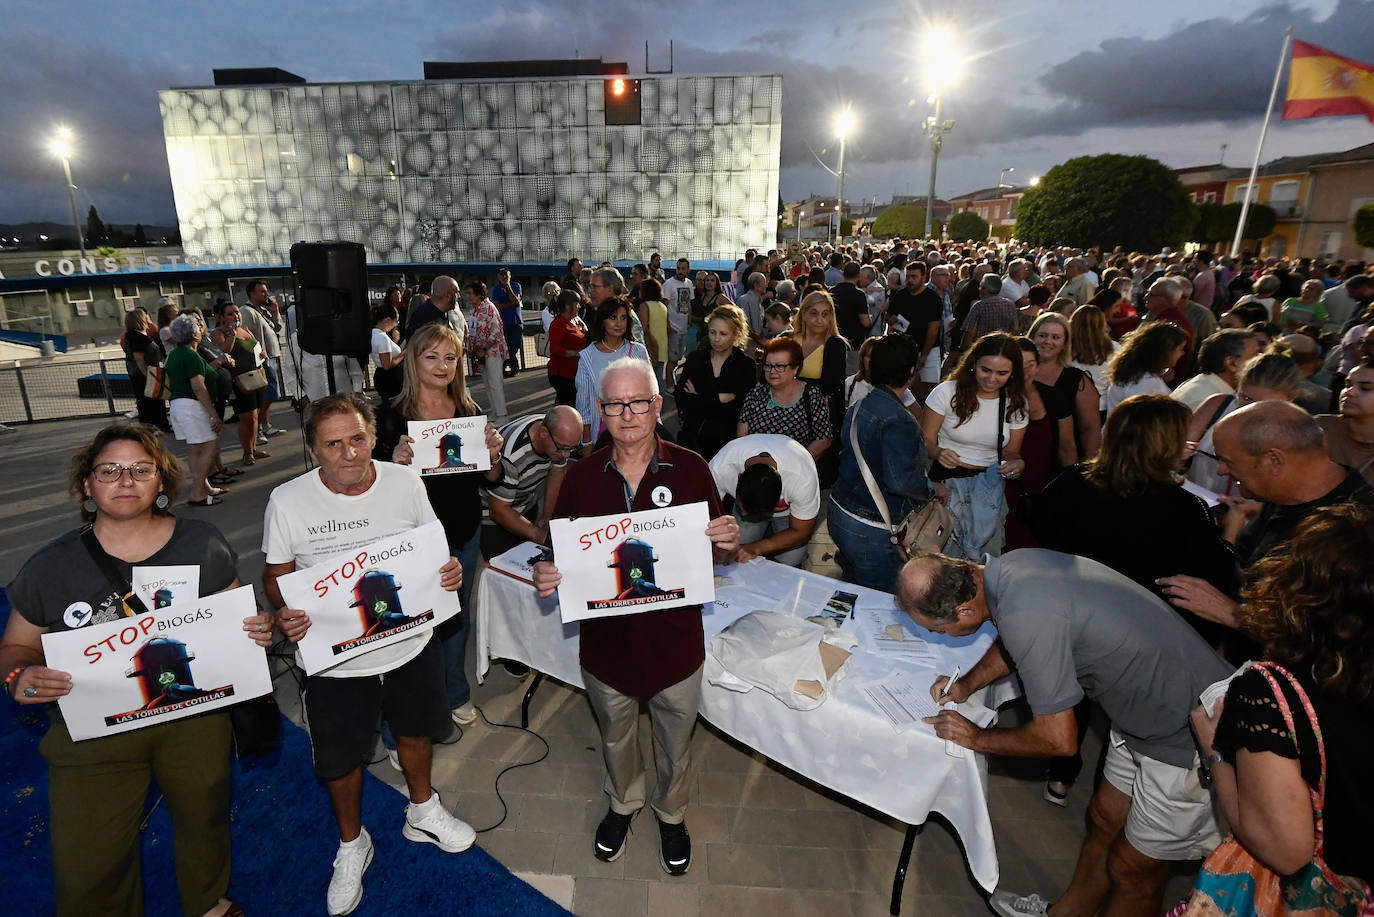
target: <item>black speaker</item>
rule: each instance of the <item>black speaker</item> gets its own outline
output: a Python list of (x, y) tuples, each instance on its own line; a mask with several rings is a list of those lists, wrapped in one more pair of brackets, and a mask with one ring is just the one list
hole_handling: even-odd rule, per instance
[(290, 259), (295, 288), (296, 328), (301, 349), (309, 353), (367, 357), (371, 348), (371, 321), (364, 245), (352, 242), (298, 242), (290, 248)]

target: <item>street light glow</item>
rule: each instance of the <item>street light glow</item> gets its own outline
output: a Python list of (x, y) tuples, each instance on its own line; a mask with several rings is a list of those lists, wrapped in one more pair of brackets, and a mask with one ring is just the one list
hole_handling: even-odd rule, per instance
[(958, 49), (954, 32), (946, 26), (933, 25), (925, 29), (921, 43), (922, 47), (921, 56), (925, 85), (932, 93), (937, 93), (958, 81), (962, 70), (962, 56)]
[(72, 150), (68, 141), (61, 137), (61, 132), (59, 132), (59, 139), (54, 140), (51, 144), (51, 150), (54, 154), (63, 159), (70, 159)]
[(1034, 176), (1030, 179), (1029, 183), (1031, 187), (1037, 186), (1040, 182), (1040, 176)]
[(837, 137), (842, 140), (846, 138), (847, 134), (852, 130), (854, 123), (854, 118), (852, 108), (847, 106), (839, 114), (836, 118), (834, 127)]

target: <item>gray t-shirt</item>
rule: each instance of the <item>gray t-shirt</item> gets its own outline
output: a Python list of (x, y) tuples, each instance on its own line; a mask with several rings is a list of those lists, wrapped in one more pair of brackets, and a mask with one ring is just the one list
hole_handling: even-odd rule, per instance
[(1196, 752), (1188, 729), (1188, 714), (1198, 703), (1200, 691), (1233, 671), (1180, 616), (1150, 591), (1094, 560), (1041, 549), (1022, 549), (989, 561), (984, 572), (984, 589), (992, 620), (1016, 668), (1032, 711), (1041, 716), (1069, 710), (1086, 694), (1102, 706), (1129, 748), (1149, 758), (1182, 767), (1190, 766)]
[[(131, 614), (120, 595), (94, 561), (81, 540), (81, 529), (74, 530), (47, 544), (28, 559), (7, 588), (8, 597), (19, 614), (35, 626), (58, 632), (98, 623), (106, 623)], [(217, 528), (205, 521), (178, 518), (169, 542), (138, 565), (198, 565), (200, 569), (200, 594), (209, 595), (226, 589), (235, 581), (237, 556)], [(116, 566), (129, 579), (133, 564), (115, 558)]]

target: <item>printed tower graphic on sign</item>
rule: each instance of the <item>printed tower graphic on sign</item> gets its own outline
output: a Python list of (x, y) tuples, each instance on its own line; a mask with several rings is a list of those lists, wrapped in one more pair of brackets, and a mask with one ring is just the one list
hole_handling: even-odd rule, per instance
[(153, 637), (131, 657), (131, 667), (125, 671), (125, 677), (138, 678), (144, 701), (143, 710), (171, 705), (209, 693), (196, 687), (189, 663), (196, 658), (184, 642), (166, 637)]
[(617, 599), (663, 595), (665, 591), (655, 584), (654, 562), (660, 559), (655, 556), (653, 546), (643, 540), (632, 538), (626, 540), (615, 548), (608, 566), (616, 569), (617, 585)]
[(410, 620), (403, 612), (398, 593), (401, 586), (391, 574), (378, 570), (367, 570), (353, 585), (353, 600), (348, 607), (358, 608), (364, 636), (392, 629)]
[(159, 609), (170, 606), (173, 602), (173, 595), (170, 589), (163, 588), (155, 591), (153, 596), (154, 604), (154, 609)]
[(461, 435), (454, 433), (448, 433), (441, 437), (439, 444), (439, 468), (457, 467), (462, 465), (462, 440)]

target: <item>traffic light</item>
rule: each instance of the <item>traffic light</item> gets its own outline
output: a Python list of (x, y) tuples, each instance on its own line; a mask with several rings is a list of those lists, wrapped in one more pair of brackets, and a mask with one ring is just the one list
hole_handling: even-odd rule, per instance
[(618, 76), (604, 80), (604, 105), (606, 125), (640, 125), (641, 119), (640, 80)]

